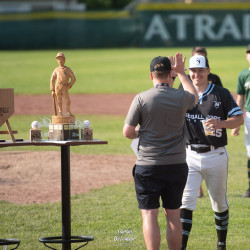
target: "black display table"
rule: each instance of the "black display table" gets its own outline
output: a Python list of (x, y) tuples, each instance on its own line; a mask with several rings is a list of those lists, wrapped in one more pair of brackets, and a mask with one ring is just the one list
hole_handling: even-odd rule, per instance
[(62, 250), (71, 250), (71, 243), (84, 242), (86, 243), (76, 249), (78, 249), (86, 245), (90, 241), (94, 240), (94, 237), (90, 236), (71, 236), (71, 213), (70, 190), (70, 146), (91, 145), (95, 145), (106, 144), (109, 142), (95, 139), (90, 141), (84, 140), (62, 141), (48, 141), (44, 140), (38, 141), (21, 141), (11, 142), (13, 141), (0, 142), (0, 148), (5, 147), (28, 146), (61, 146), (61, 189), (62, 211), (62, 236), (50, 237), (42, 238), (38, 240), (43, 243), (44, 243), (47, 248), (56, 249), (46, 245), (48, 243), (58, 243), (62, 244)]
[(18, 239), (0, 239), (0, 246), (17, 245), (13, 248), (10, 249), (12, 250), (17, 249), (21, 241)]

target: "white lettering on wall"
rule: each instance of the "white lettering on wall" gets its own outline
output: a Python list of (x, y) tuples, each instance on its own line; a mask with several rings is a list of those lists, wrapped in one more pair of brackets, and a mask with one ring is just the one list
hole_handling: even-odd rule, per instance
[(176, 36), (178, 40), (185, 40), (187, 37), (187, 23), (188, 19), (192, 19), (192, 15), (188, 14), (184, 14), (180, 15), (174, 14), (176, 15), (170, 15), (169, 18), (170, 19), (176, 20), (177, 24), (176, 25)]
[(222, 40), (225, 36), (226, 35), (230, 35), (236, 40), (240, 40), (241, 38), (241, 34), (239, 29), (234, 18), (231, 14), (228, 14), (223, 21), (221, 26), (218, 32), (218, 40)]
[(195, 39), (196, 40), (200, 41), (207, 38), (210, 40), (216, 40), (216, 35), (213, 30), (214, 26), (215, 26), (216, 22), (215, 18), (209, 15), (196, 15), (194, 18)]
[(243, 39), (248, 41), (250, 38), (250, 14), (246, 14), (242, 15), (242, 27), (239, 27), (233, 14), (228, 14), (224, 17), (220, 23), (217, 23), (217, 20), (215, 16), (204, 14), (195, 15), (187, 14), (174, 14), (170, 15), (166, 18), (167, 22), (176, 23), (174, 31), (174, 34), (170, 34), (167, 28), (167, 25), (160, 14), (155, 14), (152, 19), (147, 30), (146, 31), (144, 39), (148, 41), (156, 37), (160, 38), (164, 41), (168, 41), (175, 37), (179, 41), (187, 40), (189, 29), (193, 28), (194, 32), (194, 41), (201, 41), (205, 40), (216, 41), (222, 41), (226, 36), (230, 36), (234, 40), (238, 41)]
[(147, 31), (145, 35), (145, 40), (150, 40), (154, 37), (152, 36), (159, 36), (163, 39), (161, 40), (170, 40), (171, 38), (169, 33), (162, 19), (161, 15), (157, 14), (155, 15), (154, 15)]
[(246, 15), (244, 15), (243, 18), (243, 37), (247, 40), (249, 40), (250, 38), (250, 15), (248, 14)]

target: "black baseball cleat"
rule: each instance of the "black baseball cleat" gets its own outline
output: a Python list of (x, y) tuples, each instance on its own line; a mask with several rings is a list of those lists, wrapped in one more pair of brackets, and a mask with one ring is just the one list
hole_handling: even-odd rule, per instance
[(219, 242), (217, 245), (217, 246), (216, 250), (226, 250), (226, 244), (223, 242)]
[(245, 194), (241, 196), (244, 198), (249, 198), (250, 196), (250, 188), (245, 192)]

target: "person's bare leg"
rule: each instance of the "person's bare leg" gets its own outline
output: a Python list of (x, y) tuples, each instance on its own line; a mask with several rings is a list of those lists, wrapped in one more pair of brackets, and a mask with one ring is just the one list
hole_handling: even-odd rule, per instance
[(179, 250), (181, 249), (182, 235), (182, 225), (180, 219), (180, 210), (178, 209), (164, 209), (167, 221), (167, 239), (169, 250)]
[(144, 239), (146, 244), (147, 250), (159, 250), (160, 246), (160, 239), (161, 241), (160, 231), (158, 223), (158, 216), (159, 210), (157, 209), (152, 209), (146, 210), (142, 209), (141, 211), (143, 220), (143, 231)]

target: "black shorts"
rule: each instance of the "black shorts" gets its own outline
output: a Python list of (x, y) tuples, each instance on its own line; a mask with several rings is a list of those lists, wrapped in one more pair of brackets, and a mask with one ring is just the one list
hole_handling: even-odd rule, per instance
[(167, 209), (178, 209), (182, 204), (182, 197), (185, 186), (187, 179), (188, 171), (188, 167), (186, 163), (181, 164), (165, 165), (147, 165), (143, 166), (139, 165), (135, 165), (133, 169), (133, 173), (135, 185), (136, 194), (140, 209), (155, 209), (160, 207), (160, 196), (162, 200), (162, 206)]

